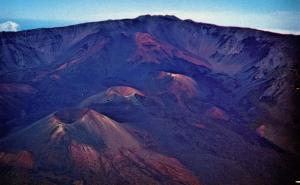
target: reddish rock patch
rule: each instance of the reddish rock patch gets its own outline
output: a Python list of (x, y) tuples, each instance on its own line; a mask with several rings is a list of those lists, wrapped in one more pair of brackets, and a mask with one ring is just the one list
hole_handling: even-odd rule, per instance
[(219, 120), (229, 121), (229, 117), (226, 113), (226, 112), (221, 109), (217, 107), (214, 107), (210, 108), (207, 112), (207, 113), (210, 117), (214, 119)]
[(183, 184), (196, 185), (200, 185), (200, 184), (197, 178), (176, 159), (174, 158), (169, 158), (156, 154), (157, 155), (153, 155), (145, 161), (154, 168), (164, 175), (171, 177), (173, 180), (179, 182)]
[(125, 86), (115, 86), (110, 88), (106, 91), (108, 95), (119, 94), (117, 95), (126, 96), (131, 96), (136, 94), (142, 96), (144, 96), (144, 94), (138, 90), (131, 87)]
[(169, 44), (167, 43), (157, 41), (151, 34), (139, 32), (135, 34), (135, 39), (137, 47), (137, 50), (134, 55), (134, 56), (130, 58), (134, 60), (138, 60), (142, 59), (146, 61), (157, 63), (160, 63), (161, 60), (166, 60), (169, 58), (177, 58), (182, 59), (191, 63), (209, 68), (211, 67), (210, 64), (199, 58), (190, 54), (191, 53), (184, 52)]
[(130, 59), (136, 60), (140, 60), (141, 59), (145, 61), (157, 63), (159, 63), (160, 60), (165, 59), (166, 59), (171, 56), (172, 52), (171, 53), (172, 48), (168, 45), (163, 44), (158, 42), (154, 37), (147, 33), (143, 33), (139, 32), (135, 34), (135, 42), (136, 40), (137, 49), (134, 55)]
[(33, 154), (27, 151), (21, 151), (17, 153), (9, 153), (1, 152), (0, 155), (0, 163), (2, 163), (8, 165), (16, 166), (25, 168), (30, 169), (32, 169), (34, 166), (34, 159)]
[(59, 80), (60, 78), (60, 76), (56, 74), (52, 74), (54, 75), (51, 75), (51, 79), (55, 80)]
[(261, 137), (265, 137), (266, 127), (264, 124), (260, 125), (256, 130), (256, 131)]
[(26, 84), (0, 84), (0, 93), (24, 93), (28, 94), (35, 93), (37, 90), (31, 86)]
[(201, 123), (194, 124), (195, 127), (202, 129), (206, 128), (206, 126), (205, 125)]
[(177, 51), (174, 53), (175, 56), (179, 58), (187, 61), (197, 65), (204, 66), (208, 68), (211, 68), (211, 65), (207, 63), (203, 60), (196, 57), (192, 56), (185, 52), (179, 50), (175, 50)]
[(79, 143), (75, 141), (72, 141), (71, 146), (70, 144), (69, 149), (71, 156), (71, 157), (75, 165), (78, 169), (89, 170), (87, 169), (93, 170), (95, 171), (100, 169), (102, 164), (100, 158), (101, 160), (100, 154), (92, 147), (88, 145)]
[(176, 95), (179, 100), (180, 98), (179, 96), (182, 94), (186, 95), (188, 97), (193, 97), (197, 95), (198, 93), (198, 86), (196, 81), (189, 77), (181, 74), (177, 74), (168, 72), (161, 71), (158, 77), (160, 79), (167, 78), (171, 78), (172, 80), (169, 90), (174, 94)]

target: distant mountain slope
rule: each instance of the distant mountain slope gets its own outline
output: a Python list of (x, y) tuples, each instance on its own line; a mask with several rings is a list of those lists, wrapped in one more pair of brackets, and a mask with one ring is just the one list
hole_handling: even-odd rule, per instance
[[(293, 182), (300, 171), (294, 168), (298, 165), (300, 143), (298, 138), (300, 129), (298, 110), (299, 82), (300, 36), (278, 34), (245, 28), (225, 27), (194, 22), (190, 20), (181, 20), (173, 16), (151, 16), (145, 15), (133, 19), (113, 20), (82, 24), (58, 28), (29, 30), (14, 33), (8, 32), (0, 32), (0, 148), (1, 174), (3, 178), (14, 179), (4, 172), (8, 169), (22, 179), (32, 180), (28, 183), (45, 179), (58, 184), (62, 182), (71, 183), (77, 181), (87, 184), (97, 181), (110, 184), (124, 183), (131, 184), (145, 183), (154, 184), (216, 184), (285, 184)], [(118, 150), (125, 145), (129, 152), (125, 155), (106, 154), (112, 158), (124, 159), (125, 166), (112, 163), (109, 157), (101, 155), (103, 151)], [(99, 164), (108, 159), (114, 168), (112, 172)], [(83, 171), (82, 179), (73, 178), (74, 170)], [(56, 179), (52, 177), (56, 170), (62, 170), (64, 175)], [(61, 111), (69, 108), (82, 110), (76, 113)], [(101, 176), (89, 178), (96, 170), (101, 170)], [(104, 125), (110, 125), (109, 130), (104, 130)], [(49, 160), (44, 160), (45, 155), (51, 155)], [(77, 163), (83, 163), (80, 168), (75, 167)], [(139, 152), (130, 152), (137, 147)], [(112, 173), (106, 176), (104, 171)], [(132, 176), (133, 172), (141, 175)], [(89, 121), (81, 121), (86, 117)]]

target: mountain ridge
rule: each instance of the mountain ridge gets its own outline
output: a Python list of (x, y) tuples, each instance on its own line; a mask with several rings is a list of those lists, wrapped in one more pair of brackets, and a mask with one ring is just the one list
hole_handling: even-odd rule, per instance
[(0, 32), (0, 34), (3, 33), (16, 33), (26, 32), (34, 30), (38, 30), (43, 29), (41, 30), (51, 29), (55, 29), (60, 28), (77, 26), (89, 24), (102, 23), (107, 22), (120, 21), (136, 19), (144, 19), (152, 17), (157, 17), (166, 18), (170, 20), (191, 22), (193, 23), (211, 26), (216, 26), (226, 28), (240, 29), (244, 29), (248, 30), (265, 32), (273, 34), (284, 35), (299, 36), (299, 34), (287, 33), (283, 33), (273, 32), (268, 30), (264, 30), (260, 29), (247, 27), (231, 26), (224, 26), (216, 24), (209, 23), (203, 22), (195, 21), (191, 19), (183, 19), (179, 18), (174, 15), (170, 15), (166, 14), (167, 15), (157, 14), (152, 14), (154, 15), (148, 14), (143, 14), (145, 15), (141, 15), (134, 18), (113, 19), (109, 19), (97, 21), (89, 21), (82, 23), (78, 23), (65, 26), (52, 27), (48, 28), (37, 28), (25, 30), (15, 31), (4, 31)]

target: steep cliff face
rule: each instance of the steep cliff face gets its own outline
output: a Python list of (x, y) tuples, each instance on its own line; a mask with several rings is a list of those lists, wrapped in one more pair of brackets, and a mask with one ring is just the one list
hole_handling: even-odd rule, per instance
[[(95, 168), (103, 173), (108, 169), (97, 167), (101, 162), (111, 160), (102, 156), (101, 151), (96, 150), (105, 148), (105, 137), (101, 131), (100, 136), (83, 137), (80, 129), (74, 129), (76, 120), (81, 119), (85, 112), (70, 112), (58, 111), (67, 107), (75, 107), (85, 110), (93, 109), (92, 115), (105, 115), (119, 123), (112, 128), (126, 127), (129, 136), (112, 134), (115, 138), (109, 141), (121, 140), (125, 142), (129, 138), (142, 152), (123, 152), (125, 166), (115, 166), (108, 177), (100, 176), (105, 182), (117, 183), (110, 180), (115, 176), (123, 182), (125, 176), (130, 176), (126, 183), (147, 182), (172, 184), (176, 183), (191, 184), (198, 183), (196, 177), (204, 184), (281, 184), (291, 180), (297, 173), (289, 159), (297, 158), (297, 153), (300, 147), (297, 137), (299, 130), (299, 122), (296, 99), (299, 95), (299, 88), (296, 84), (299, 80), (300, 36), (284, 35), (243, 28), (225, 27), (199, 23), (170, 16), (146, 16), (138, 18), (90, 23), (50, 29), (40, 29), (10, 33), (0, 32), (0, 88), (1, 148), (5, 153), (1, 153), (0, 158), (6, 168), (19, 164), (18, 159), (20, 155), (32, 162), (29, 166), (34, 172), (27, 175), (38, 173), (43, 179), (46, 172), (40, 173), (36, 170), (46, 165), (35, 158), (42, 155), (37, 151), (55, 151), (47, 165), (56, 164), (64, 156), (69, 156), (70, 160), (79, 162), (86, 161), (87, 169)], [(73, 138), (71, 142), (60, 143), (60, 147), (51, 147), (47, 149), (38, 149), (48, 138), (52, 141), (62, 137)], [(65, 126), (49, 126), (48, 115), (57, 112), (50, 119), (64, 119)], [(63, 169), (72, 168), (85, 171), (82, 175), (83, 183), (93, 182), (85, 176), (90, 172), (74, 167), (73, 163), (66, 163)], [(19, 133), (29, 133), (17, 142), (7, 142), (12, 145), (4, 144), (7, 139)], [(98, 129), (89, 124), (82, 124), (89, 127), (89, 131), (94, 133)], [(42, 143), (38, 143), (25, 145), (27, 140), (38, 141)], [(57, 128), (51, 134), (43, 130)], [(133, 177), (131, 169), (141, 175)], [(100, 145), (92, 145), (98, 137)], [(68, 179), (72, 179), (71, 171), (67, 173)], [(36, 134), (29, 131), (36, 128)], [(119, 142), (107, 145), (120, 145)], [(45, 169), (51, 172), (55, 169)], [(287, 168), (293, 172), (287, 173)]]

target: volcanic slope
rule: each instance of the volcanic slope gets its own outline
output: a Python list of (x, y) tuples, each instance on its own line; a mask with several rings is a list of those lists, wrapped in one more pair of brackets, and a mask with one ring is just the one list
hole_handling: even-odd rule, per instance
[[(87, 184), (188, 184), (195, 185), (200, 184), (197, 178), (178, 161), (155, 152), (144, 149), (142, 145), (118, 123), (105, 116), (90, 109), (67, 109), (50, 115), (33, 124), (29, 127), (14, 134), (1, 141), (1, 150), (7, 152), (2, 152), (0, 156), (0, 164), (8, 166), (13, 165), (29, 169), (25, 172), (36, 182), (51, 183), (57, 182), (65, 184), (77, 181), (81, 181)], [(29, 179), (22, 179), (22, 174), (12, 170), (20, 180), (30, 185)], [(8, 184), (17, 180), (2, 175), (2, 179), (6, 179)]]

